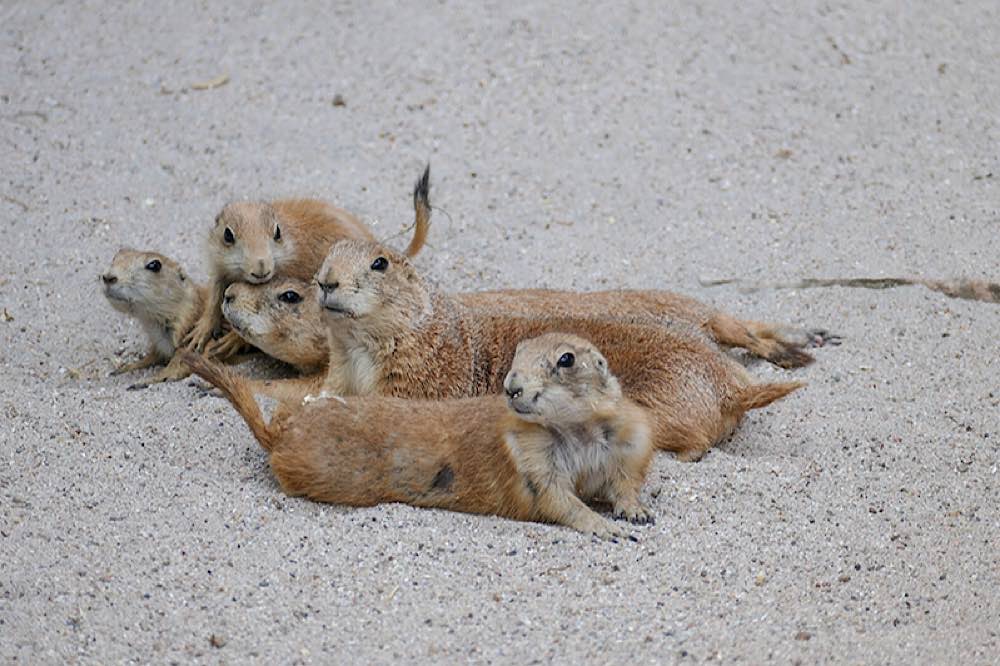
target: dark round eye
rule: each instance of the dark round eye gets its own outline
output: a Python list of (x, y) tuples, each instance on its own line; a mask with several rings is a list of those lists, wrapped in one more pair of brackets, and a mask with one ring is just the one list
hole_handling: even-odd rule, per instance
[(224, 231), (224, 239), (225, 243), (229, 244), (233, 244), (235, 242), (235, 238), (234, 234), (230, 228), (226, 227)]
[(280, 241), (281, 239), (281, 233), (280, 226), (275, 226), (274, 236), (274, 240), (276, 241)]
[(278, 296), (278, 300), (286, 303), (293, 304), (298, 303), (302, 301), (302, 296), (294, 290), (289, 290), (282, 293)]
[(151, 271), (155, 273), (160, 271), (162, 267), (160, 260), (152, 260), (145, 265), (146, 270)]
[(371, 266), (372, 271), (373, 270), (382, 272), (386, 270), (389, 264), (388, 260), (383, 257), (379, 257), (374, 260)]
[(565, 353), (558, 359), (557, 364), (558, 367), (569, 368), (573, 366), (575, 362), (575, 358), (574, 354), (568, 352)]

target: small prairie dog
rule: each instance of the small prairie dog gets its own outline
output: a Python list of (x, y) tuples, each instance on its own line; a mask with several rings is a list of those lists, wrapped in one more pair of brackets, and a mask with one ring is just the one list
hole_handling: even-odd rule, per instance
[(339, 395), (389, 395), (404, 398), (442, 399), (484, 395), (501, 391), (504, 370), (509, 367), (518, 341), (561, 330), (586, 338), (604, 351), (627, 396), (650, 412), (655, 446), (675, 452), (682, 460), (694, 460), (731, 433), (746, 411), (766, 405), (802, 386), (799, 382), (755, 384), (745, 369), (699, 334), (684, 327), (657, 326), (605, 318), (569, 317), (517, 317), (487, 314), (437, 290), (424, 281), (405, 257), (375, 243), (349, 239), (333, 246), (317, 276), (323, 315), (328, 325), (330, 363), (324, 389)]
[[(222, 314), (220, 307), (226, 287), (235, 282), (264, 284), (277, 276), (311, 280), (330, 247), (336, 241), (347, 238), (374, 240), (371, 231), (353, 214), (322, 201), (311, 199), (291, 199), (269, 202), (236, 202), (226, 205), (217, 217), (208, 238), (207, 249), (210, 281), (205, 311), (189, 335), (188, 346), (201, 352), (220, 327)], [(413, 256), (421, 249), (426, 237), (430, 207), (427, 203), (429, 184), (429, 166), (413, 191), (416, 217), (414, 238), (406, 251), (407, 256)], [(216, 345), (216, 353), (238, 348), (237, 340), (231, 339)]]
[(134, 317), (140, 322), (150, 341), (149, 351), (141, 360), (120, 365), (111, 374), (119, 374), (163, 364), (167, 366), (147, 382), (133, 385), (129, 388), (141, 388), (151, 383), (182, 379), (190, 373), (174, 354), (201, 314), (206, 299), (205, 288), (193, 282), (178, 263), (160, 253), (127, 249), (117, 251), (109, 268), (101, 277), (104, 295), (114, 309)]
[(223, 391), (269, 454), (272, 470), (286, 493), (319, 501), (358, 506), (392, 502), (533, 521), (557, 523), (607, 539), (625, 535), (622, 529), (587, 506), (586, 500), (608, 500), (615, 517), (645, 524), (653, 519), (638, 497), (652, 456), (648, 420), (642, 409), (622, 396), (621, 389), (600, 352), (587, 341), (571, 335), (551, 334), (520, 344), (504, 383), (508, 405), (501, 396), (439, 401), (412, 401), (389, 397), (341, 398), (324, 394), (279, 412), (270, 424), (265, 423), (246, 380), (203, 358), (186, 352), (184, 358), (193, 371)]

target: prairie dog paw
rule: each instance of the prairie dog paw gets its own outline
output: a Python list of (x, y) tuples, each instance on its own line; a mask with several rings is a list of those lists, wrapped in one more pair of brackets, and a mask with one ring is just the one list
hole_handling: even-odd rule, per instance
[(616, 505), (613, 510), (613, 515), (615, 519), (622, 520), (626, 520), (633, 524), (640, 525), (650, 525), (655, 524), (655, 516), (649, 509), (640, 503), (637, 502), (633, 504), (628, 504)]

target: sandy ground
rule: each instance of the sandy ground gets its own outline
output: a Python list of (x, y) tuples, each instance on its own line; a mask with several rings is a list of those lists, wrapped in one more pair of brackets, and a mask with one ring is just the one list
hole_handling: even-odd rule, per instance
[[(1000, 253), (1000, 7), (995, 3), (802, 3), (795, 13), (765, 2), (563, 4), (547, 3), (168, 3), (0, 2), (0, 219), (5, 247), (0, 258), (0, 438), (0, 660), (20, 663), (454, 661), (498, 662), (989, 663), (1000, 659), (998, 305), (949, 299), (922, 288), (740, 291), (699, 287), (701, 278), (735, 277), (749, 280), (908, 275), (997, 279)], [(817, 364), (796, 373), (753, 364), (758, 377), (807, 379), (808, 389), (749, 417), (733, 439), (694, 465), (658, 455), (644, 494), (659, 522), (636, 531), (639, 543), (600, 544), (567, 529), (389, 505), (360, 511), (283, 497), (249, 433), (226, 403), (181, 383), (133, 393), (109, 369), (143, 350), (141, 330), (112, 311), (99, 295), (97, 276), (121, 244), (162, 250), (203, 278), (200, 244), (217, 210), (230, 199), (302, 194), (320, 195), (358, 212), (387, 238), (411, 219), (409, 190), (426, 160), (432, 161), (435, 228), (418, 265), (449, 288), (645, 286), (681, 290), (748, 317), (828, 327), (846, 336), (843, 347), (819, 350)], [(192, 87), (225, 74), (229, 82), (205, 91)]]

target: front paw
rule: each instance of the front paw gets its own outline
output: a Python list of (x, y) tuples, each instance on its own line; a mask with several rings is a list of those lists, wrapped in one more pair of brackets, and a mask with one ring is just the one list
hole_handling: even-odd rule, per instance
[(618, 520), (626, 520), (635, 525), (651, 525), (655, 524), (655, 516), (648, 508), (638, 502), (633, 504), (628, 504), (616, 505), (613, 509), (613, 517)]
[(132, 391), (141, 390), (148, 388), (150, 384), (146, 382), (140, 383), (134, 383), (127, 386), (126, 390)]

